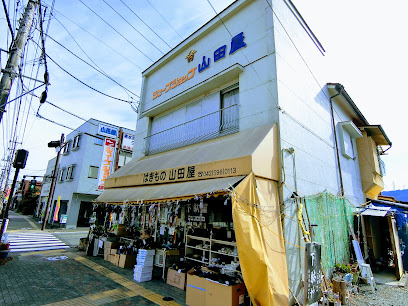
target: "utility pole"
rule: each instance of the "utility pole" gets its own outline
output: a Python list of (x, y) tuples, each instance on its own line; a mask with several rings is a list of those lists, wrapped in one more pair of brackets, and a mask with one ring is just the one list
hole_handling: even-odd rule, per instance
[(59, 147), (58, 151), (54, 168), (54, 173), (53, 175), (51, 184), (48, 198), (46, 208), (45, 214), (42, 226), (42, 230), (45, 230), (47, 221), (49, 216), (49, 210), (51, 205), (54, 192), (56, 179), (58, 174), (57, 172), (60, 156), (61, 149), (66, 145), (64, 142), (64, 134), (61, 134), (61, 139), (58, 141), (51, 141), (48, 145), (48, 147), (55, 147), (55, 148)]
[(0, 83), (0, 122), (1, 122), (10, 91), (13, 80), (18, 73), (17, 71), (22, 57), (22, 53), (25, 46), (27, 42), (28, 36), (32, 26), (36, 7), (38, 2), (33, 0), (29, 0), (24, 12), (23, 16), (20, 22), (19, 29), (16, 36), (11, 48), (10, 53), (6, 66), (4, 70), (2, 70), (3, 74)]

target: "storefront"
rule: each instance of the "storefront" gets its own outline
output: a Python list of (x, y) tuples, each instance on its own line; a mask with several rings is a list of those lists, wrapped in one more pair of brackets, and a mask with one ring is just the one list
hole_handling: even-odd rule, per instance
[[(184, 265), (190, 267), (205, 266), (197, 274), (225, 284), (239, 284), (243, 282), (253, 302), (264, 304), (288, 304), (288, 290), (285, 249), (281, 223), (277, 184), (278, 170), (277, 127), (269, 125), (208, 141), (187, 147), (152, 155), (130, 162), (127, 167), (120, 169), (105, 181), (106, 190), (97, 198), (95, 208), (96, 225), (104, 225), (106, 230), (131, 239), (137, 249), (156, 249), (156, 257), (163, 249), (176, 250)], [(187, 281), (187, 304), (194, 294), (196, 285), (189, 284), (193, 276), (188, 276)], [(218, 271), (211, 278), (211, 269)], [(156, 259), (154, 264), (160, 264), (160, 259)]]

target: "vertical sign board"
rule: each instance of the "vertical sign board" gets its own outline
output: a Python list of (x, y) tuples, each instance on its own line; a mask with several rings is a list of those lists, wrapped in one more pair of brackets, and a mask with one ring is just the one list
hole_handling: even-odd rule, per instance
[(122, 149), (124, 149), (128, 150), (133, 151), (133, 148), (135, 136), (127, 133), (123, 133), (122, 144)]
[(103, 153), (101, 164), (99, 171), (98, 182), (98, 190), (103, 190), (104, 188), (104, 182), (107, 177), (112, 173), (112, 170), (114, 166), (115, 149), (116, 145), (116, 140), (105, 138), (104, 144)]
[(304, 305), (308, 305), (312, 304), (316, 302), (320, 299), (321, 295), (321, 281), (322, 277), (321, 268), (321, 244), (313, 242), (311, 243), (305, 243), (305, 285), (304, 290), (305, 294), (304, 299)]

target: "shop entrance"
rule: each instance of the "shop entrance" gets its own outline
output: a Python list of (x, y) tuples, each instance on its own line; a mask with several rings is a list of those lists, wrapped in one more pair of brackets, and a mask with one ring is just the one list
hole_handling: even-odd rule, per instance
[(79, 212), (78, 216), (77, 227), (86, 227), (90, 225), (89, 220), (93, 212), (93, 203), (91, 202), (81, 201), (80, 206)]
[(400, 242), (398, 235), (395, 219), (388, 215), (383, 217), (375, 216), (363, 216), (363, 221), (367, 245), (368, 257), (367, 261), (369, 262), (372, 270), (376, 279), (384, 279), (384, 282), (400, 279), (403, 273), (401, 253)]

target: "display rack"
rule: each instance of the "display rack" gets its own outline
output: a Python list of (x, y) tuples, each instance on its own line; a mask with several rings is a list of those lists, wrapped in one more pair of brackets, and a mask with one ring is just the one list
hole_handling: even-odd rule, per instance
[[(236, 242), (224, 241), (222, 240), (212, 239), (212, 235), (208, 238), (190, 235), (185, 235), (185, 259), (197, 262), (204, 264), (210, 264), (213, 258), (218, 258), (219, 255), (231, 257), (234, 261), (238, 260), (238, 255), (234, 254), (226, 253), (214, 250), (214, 246), (218, 244), (220, 245), (236, 247), (237, 246)], [(189, 244), (191, 240), (196, 240), (208, 243), (208, 249)], [(202, 251), (201, 260), (193, 257), (189, 256), (193, 250), (198, 250)]]

